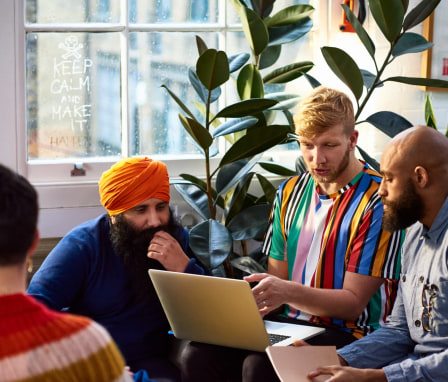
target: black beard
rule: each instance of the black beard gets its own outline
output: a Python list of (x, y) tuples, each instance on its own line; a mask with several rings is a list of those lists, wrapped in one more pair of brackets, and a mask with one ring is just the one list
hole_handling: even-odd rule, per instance
[(164, 231), (175, 237), (175, 232), (180, 226), (174, 219), (170, 210), (170, 218), (167, 225), (146, 229), (139, 232), (126, 221), (123, 215), (116, 215), (114, 224), (110, 223), (110, 235), (113, 247), (123, 262), (126, 272), (129, 276), (137, 299), (146, 302), (151, 302), (158, 298), (148, 274), (148, 269), (165, 269), (160, 262), (147, 257), (147, 253), (150, 243), (156, 232), (160, 231)]
[(398, 202), (388, 202), (383, 199), (383, 204), (388, 206), (388, 209), (384, 211), (382, 224), (384, 229), (390, 232), (404, 229), (410, 226), (416, 222), (421, 218), (423, 211), (423, 202), (420, 196), (416, 193), (415, 186), (410, 179), (404, 189), (405, 191)]

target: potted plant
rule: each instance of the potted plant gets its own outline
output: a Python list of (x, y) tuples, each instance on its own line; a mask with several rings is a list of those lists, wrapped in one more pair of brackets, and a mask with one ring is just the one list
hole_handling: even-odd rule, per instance
[[(294, 5), (272, 15), (274, 0), (230, 1), (238, 13), (250, 52), (228, 57), (226, 53), (208, 47), (200, 37), (196, 39), (199, 55), (195, 68), (190, 69), (189, 78), (201, 101), (194, 104), (202, 117), (197, 117), (170, 89), (166, 89), (184, 112), (178, 115), (181, 123), (203, 152), (205, 171), (203, 180), (188, 174), (181, 174), (182, 181), (174, 181), (177, 190), (202, 219), (190, 232), (190, 244), (193, 251), (206, 265), (215, 270), (223, 268), (226, 276), (234, 277), (232, 266), (247, 272), (264, 270), (259, 248), (248, 254), (245, 245), (247, 240), (261, 240), (265, 231), (276, 188), (265, 176), (254, 170), (256, 163), (266, 170), (282, 176), (292, 176), (296, 172), (274, 163), (261, 161), (262, 153), (276, 145), (286, 143), (294, 131), (291, 110), (298, 102), (298, 95), (270, 90), (271, 84), (285, 84), (304, 75), (313, 87), (321, 84), (308, 73), (314, 66), (311, 61), (302, 61), (274, 69), (269, 69), (277, 62), (282, 46), (300, 38), (310, 31), (312, 24), (311, 16), (314, 9), (309, 5)], [(378, 62), (375, 56), (375, 43), (348, 6), (342, 5), (349, 21), (374, 63), (376, 73), (360, 69), (350, 55), (341, 49), (327, 46), (320, 49), (330, 69), (348, 86), (356, 99), (356, 121), (360, 124), (360, 116), (375, 89), (393, 81), (405, 84), (448, 88), (448, 82), (439, 80), (396, 76), (383, 78), (386, 67), (398, 57), (428, 49), (433, 45), (421, 36), (408, 30), (430, 15), (441, 0), (424, 0), (408, 12), (408, 0), (370, 0), (369, 5), (371, 14), (391, 47), (383, 62)], [(391, 136), (411, 126), (410, 122), (393, 112), (380, 111), (368, 117), (365, 121)], [(235, 84), (239, 100), (214, 112), (212, 108), (221, 97), (221, 87), (229, 82)], [(229, 147), (214, 170), (210, 165), (215, 141), (222, 137), (227, 140)], [(255, 195), (250, 188), (253, 179), (257, 179), (261, 190), (260, 195)], [(378, 168), (377, 163), (359, 147), (362, 156), (374, 167)], [(242, 251), (234, 251), (235, 243), (241, 243)], [(278, 124), (278, 114), (282, 116), (283, 122)]]

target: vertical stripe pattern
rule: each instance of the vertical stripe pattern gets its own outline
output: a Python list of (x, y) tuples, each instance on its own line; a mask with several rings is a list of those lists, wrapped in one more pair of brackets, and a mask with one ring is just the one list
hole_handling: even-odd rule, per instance
[[(404, 230), (392, 234), (382, 229), (383, 206), (377, 193), (381, 179), (380, 175), (365, 164), (363, 171), (348, 184), (332, 195), (320, 195), (313, 179), (308, 172), (289, 179), (279, 187), (271, 214), (268, 228), (263, 246), (263, 252), (275, 259), (287, 261), (290, 280), (299, 282), (312, 287), (342, 290), (345, 272), (352, 272), (386, 279), (357, 320), (353, 322), (338, 320), (326, 317), (313, 317), (298, 311), (291, 307), (287, 307), (288, 316), (346, 329), (359, 337), (371, 332), (380, 326), (391, 311), (396, 292), (400, 268), (400, 250), (404, 237)], [(304, 276), (311, 273), (311, 279)]]

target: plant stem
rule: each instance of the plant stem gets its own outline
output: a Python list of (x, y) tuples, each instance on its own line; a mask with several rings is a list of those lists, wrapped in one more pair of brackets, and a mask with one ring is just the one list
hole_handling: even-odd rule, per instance
[(375, 80), (372, 86), (367, 92), (366, 96), (359, 107), (356, 113), (355, 117), (355, 121), (357, 121), (365, 106), (369, 100), (374, 91), (381, 81), (380, 80), (381, 76), (383, 73), (385, 69), (388, 64), (389, 59), (391, 56), (394, 45), (391, 45), (391, 47), (381, 67), (377, 73)]

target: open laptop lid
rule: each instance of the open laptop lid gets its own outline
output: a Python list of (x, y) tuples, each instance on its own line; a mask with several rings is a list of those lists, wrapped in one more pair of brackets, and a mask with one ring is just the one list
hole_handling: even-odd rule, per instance
[[(249, 284), (243, 280), (190, 274), (150, 269), (149, 274), (174, 334), (178, 338), (218, 345), (258, 351), (264, 351), (270, 343), (265, 324), (260, 315)], [(306, 326), (289, 324), (293, 328), (297, 339), (305, 339), (320, 333), (325, 329)], [(278, 326), (284, 326), (288, 324), (278, 324)], [(277, 323), (270, 323), (276, 327)]]
[(216, 277), (165, 271), (150, 269), (149, 274), (162, 305), (174, 335), (178, 338), (218, 345), (259, 351), (263, 351), (270, 343), (263, 321), (259, 313), (249, 285), (246, 281)]

